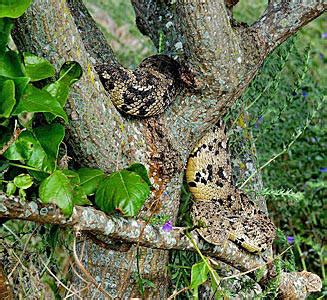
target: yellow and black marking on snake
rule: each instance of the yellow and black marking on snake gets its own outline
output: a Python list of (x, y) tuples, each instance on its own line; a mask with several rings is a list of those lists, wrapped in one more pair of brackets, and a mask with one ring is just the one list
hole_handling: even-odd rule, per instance
[[(275, 226), (264, 212), (259, 209), (243, 192), (235, 188), (232, 183), (231, 159), (228, 150), (225, 125), (220, 122), (197, 143), (189, 157), (186, 170), (186, 177), (190, 190), (194, 196), (195, 200), (191, 210), (192, 221), (202, 226), (196, 230), (207, 242), (222, 246), (228, 239), (250, 252), (255, 253), (262, 252), (270, 246), (275, 236)], [(121, 111), (127, 114), (140, 117), (148, 117), (162, 113), (176, 97), (183, 87), (192, 87), (194, 83), (192, 76), (177, 62), (165, 55), (155, 55), (144, 60), (135, 71), (131, 71), (119, 65), (99, 65), (96, 69), (105, 88), (109, 93), (113, 104)]]

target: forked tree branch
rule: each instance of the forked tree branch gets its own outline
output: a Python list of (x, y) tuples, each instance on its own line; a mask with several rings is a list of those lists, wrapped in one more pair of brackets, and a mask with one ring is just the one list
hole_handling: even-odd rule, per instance
[[(61, 226), (70, 227), (79, 232), (89, 232), (93, 234), (99, 234), (114, 240), (131, 244), (138, 244), (142, 246), (154, 249), (197, 251), (190, 240), (185, 235), (186, 228), (180, 227), (173, 228), (170, 232), (166, 232), (159, 226), (148, 224), (145, 227), (141, 240), (139, 239), (140, 233), (145, 223), (144, 221), (106, 215), (106, 214), (91, 207), (85, 207), (75, 206), (72, 216), (68, 220), (55, 205), (42, 205), (37, 202), (25, 202), (14, 196), (9, 197), (0, 192), (0, 218), (28, 220), (44, 224), (56, 224)], [(240, 249), (232, 242), (228, 240), (224, 246), (219, 246), (208, 243), (202, 240), (195, 231), (191, 231), (191, 235), (194, 241), (196, 241), (202, 253), (225, 262), (241, 271), (255, 270), (262, 267), (265, 271), (265, 276), (259, 283), (264, 286), (268, 280), (276, 275), (272, 266), (272, 260), (262, 256), (254, 255)], [(292, 293), (296, 293), (301, 296), (305, 296), (309, 293), (321, 290), (321, 280), (317, 275), (307, 272), (295, 272), (293, 273), (281, 273), (280, 294), (285, 295)]]
[(267, 52), (270, 52), (305, 25), (312, 20), (316, 18), (324, 12), (327, 8), (327, 4), (325, 1), (315, 0), (309, 0), (307, 1), (304, 0), (300, 1), (270, 1), (268, 6), (263, 15), (252, 27), (265, 43)]

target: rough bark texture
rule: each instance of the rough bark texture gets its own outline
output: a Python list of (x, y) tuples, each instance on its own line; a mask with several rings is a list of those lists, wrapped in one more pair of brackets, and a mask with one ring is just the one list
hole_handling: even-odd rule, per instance
[[(24, 16), (18, 20), (14, 37), (19, 50), (29, 51), (47, 58), (58, 67), (65, 61), (70, 60), (78, 61), (85, 72), (81, 80), (74, 86), (67, 108), (70, 118), (68, 141), (81, 164), (100, 167), (108, 171), (123, 167), (135, 161), (146, 164), (155, 189), (151, 198), (145, 206), (144, 213), (148, 215), (154, 210), (164, 214), (169, 214), (174, 222), (178, 211), (180, 188), (185, 163), (192, 147), (205, 131), (216, 122), (233, 103), (248, 85), (264, 59), (273, 48), (301, 26), (323, 12), (325, 5), (307, 4), (305, 8), (312, 7), (312, 12), (298, 10), (295, 5), (288, 5), (288, 9), (283, 15), (270, 8), (265, 16), (252, 27), (233, 27), (224, 0), (211, 1), (207, 0), (202, 1), (180, 0), (171, 6), (165, 1), (154, 0), (133, 1), (139, 20), (144, 20), (140, 26), (158, 45), (158, 28), (162, 28), (166, 34), (166, 52), (175, 55), (193, 71), (197, 84), (197, 91), (181, 94), (165, 113), (157, 117), (143, 120), (122, 117), (112, 104), (96, 75), (93, 66), (104, 61), (115, 63), (115, 59), (109, 47), (86, 11), (81, 1), (35, 0)], [(98, 275), (104, 278), (105, 286), (113, 296), (117, 295), (118, 286), (123, 280), (131, 258), (135, 255), (135, 248), (126, 253), (105, 250), (89, 241), (84, 251), (86, 266), (94, 276)], [(147, 290), (146, 297), (166, 299), (168, 282), (166, 267), (168, 260), (168, 251), (147, 249), (142, 252), (141, 270), (144, 277), (152, 279), (158, 288)], [(130, 278), (128, 284), (130, 288), (125, 292), (125, 297), (139, 295), (134, 280)], [(284, 7), (286, 3), (282, 1), (280, 5)], [(144, 7), (154, 7), (148, 11)], [(278, 25), (283, 19), (283, 26)], [(301, 19), (300, 23), (293, 18)]]

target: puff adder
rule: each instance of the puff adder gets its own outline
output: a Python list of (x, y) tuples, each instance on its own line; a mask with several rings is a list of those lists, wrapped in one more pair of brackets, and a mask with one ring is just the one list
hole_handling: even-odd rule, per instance
[[(192, 221), (200, 226), (197, 230), (206, 241), (213, 244), (222, 245), (229, 239), (248, 251), (254, 253), (263, 251), (272, 244), (275, 233), (275, 226), (263, 211), (241, 191), (235, 188), (232, 183), (230, 157), (227, 147), (227, 141), (224, 124), (220, 123), (201, 139), (190, 154), (187, 165), (186, 176), (190, 189), (194, 196), (195, 200), (191, 210)], [(106, 64), (98, 66), (96, 70), (105, 88), (109, 92), (112, 102), (121, 111), (132, 116), (147, 117), (162, 113), (174, 99), (183, 86), (189, 86), (192, 79), (177, 62), (165, 55), (155, 55), (144, 60), (135, 71), (131, 71), (118, 64)]]

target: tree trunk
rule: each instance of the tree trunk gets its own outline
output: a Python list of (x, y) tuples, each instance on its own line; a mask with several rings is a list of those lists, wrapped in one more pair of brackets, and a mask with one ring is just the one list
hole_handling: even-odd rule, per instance
[[(230, 4), (226, 7), (224, 0), (208, 1), (179, 0), (173, 6), (166, 1), (153, 0), (133, 1), (139, 26), (157, 45), (159, 28), (164, 30), (167, 54), (178, 58), (179, 62), (193, 74), (195, 85), (193, 90), (184, 90), (162, 115), (145, 119), (139, 119), (122, 116), (112, 104), (93, 67), (103, 63), (117, 64), (115, 58), (108, 44), (80, 0), (35, 0), (24, 16), (17, 21), (14, 37), (19, 50), (32, 52), (48, 59), (59, 68), (67, 59), (80, 62), (85, 74), (72, 90), (66, 109), (70, 117), (67, 140), (75, 156), (83, 166), (96, 166), (110, 172), (136, 162), (142, 163), (146, 166), (155, 189), (143, 209), (142, 215), (148, 217), (154, 214), (169, 215), (172, 222), (176, 220), (179, 205), (180, 191), (186, 161), (193, 146), (206, 130), (216, 123), (250, 83), (266, 56), (279, 44), (303, 25), (326, 10), (326, 4), (297, 4), (271, 1), (264, 16), (251, 27), (239, 26), (231, 19)], [(80, 249), (85, 267), (111, 296), (127, 298), (141, 296), (134, 276), (137, 272), (136, 255), (136, 246), (125, 252), (105, 249), (88, 238)], [(139, 247), (139, 268), (143, 278), (150, 279), (157, 287), (146, 289), (145, 298), (166, 299), (168, 294), (169, 278), (167, 273), (168, 251)], [(101, 291), (95, 289), (88, 291), (88, 297), (102, 297)], [(167, 22), (172, 22), (167, 31)]]

